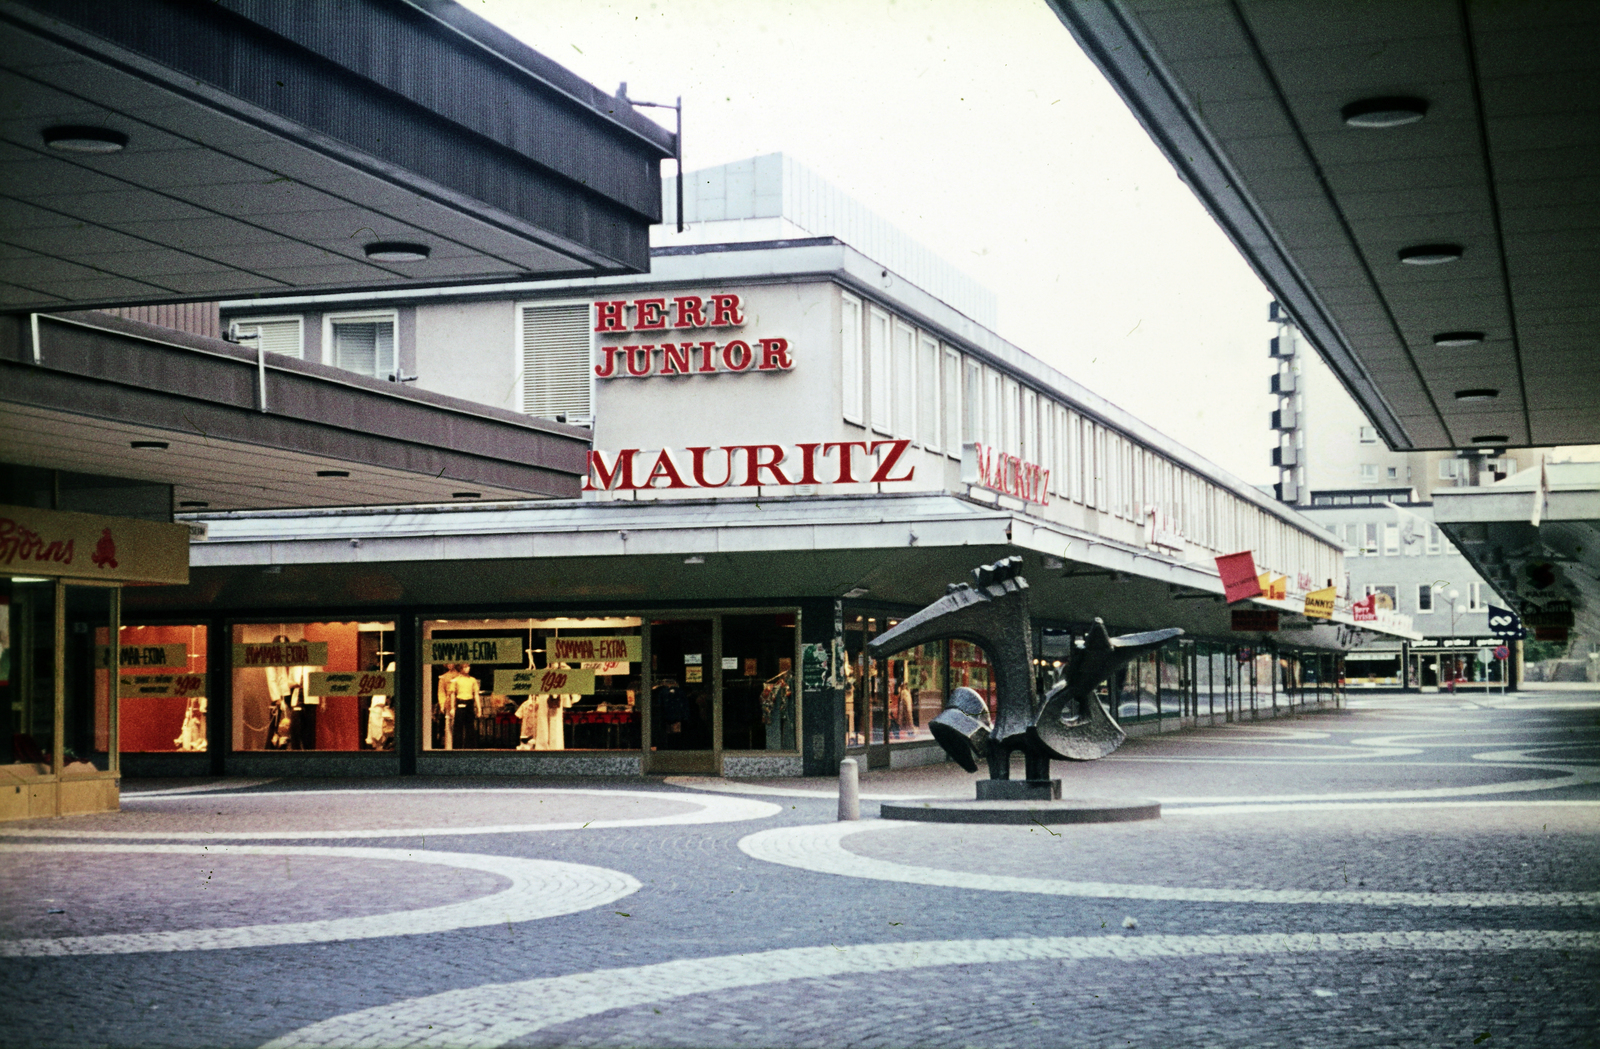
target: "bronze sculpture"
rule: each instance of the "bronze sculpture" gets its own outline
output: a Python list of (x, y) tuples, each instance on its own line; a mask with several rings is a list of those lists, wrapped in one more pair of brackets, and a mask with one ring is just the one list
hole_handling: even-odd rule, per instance
[[(979, 799), (1059, 797), (1059, 781), (1050, 780), (1050, 760), (1095, 760), (1116, 750), (1127, 736), (1094, 692), (1125, 664), (1172, 641), (1184, 632), (1176, 628), (1110, 637), (1099, 618), (1068, 666), (1066, 677), (1041, 698), (1036, 694), (1027, 581), (1019, 574), (1023, 558), (1014, 556), (973, 570), (974, 584), (951, 584), (945, 595), (868, 643), (869, 653), (878, 658), (924, 643), (947, 639), (965, 640), (983, 648), (995, 675), (996, 716), (991, 726), (982, 698), (968, 687), (952, 691), (945, 710), (930, 722), (930, 730), (949, 756), (969, 771), (977, 771), (977, 759), (986, 758), (991, 778), (978, 786)], [(1010, 754), (1020, 750), (1025, 756), (1025, 782), (1010, 784)]]

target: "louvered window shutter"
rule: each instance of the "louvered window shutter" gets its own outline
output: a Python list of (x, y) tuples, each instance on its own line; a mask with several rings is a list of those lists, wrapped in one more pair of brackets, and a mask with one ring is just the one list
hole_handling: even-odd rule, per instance
[(274, 320), (252, 321), (241, 321), (234, 324), (235, 337), (242, 337), (240, 342), (252, 348), (259, 345), (268, 352), (278, 353), (297, 358), (303, 358), (302, 326), (300, 317)]
[(586, 304), (524, 308), (522, 338), (523, 364), (523, 411), (528, 415), (584, 424), (592, 421), (590, 309)]

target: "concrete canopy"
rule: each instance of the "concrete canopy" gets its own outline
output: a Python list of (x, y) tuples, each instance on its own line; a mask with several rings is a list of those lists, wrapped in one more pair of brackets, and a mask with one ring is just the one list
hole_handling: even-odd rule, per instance
[[(660, 220), (659, 161), (675, 154), (675, 136), (451, 2), (360, 0), (313, 6), (231, 0), (209, 3), (12, 0), (0, 5), (0, 89), (8, 103), (0, 127), (0, 308), (13, 310), (174, 302), (328, 289), (344, 290), (648, 270), (648, 226)], [(426, 258), (373, 257), (384, 243), (421, 246)]]
[[(1600, 369), (1594, 366), (1593, 340), (1600, 313), (1600, 8), (1583, 0), (1533, 4), (1459, 0), (1330, 4), (1309, 0), (1051, 0), (1052, 6), (1193, 190), (1322, 354), (1392, 448), (1399, 450), (1600, 443)], [(1394, 114), (1411, 107), (1421, 120), (1362, 127), (1361, 103), (1387, 99)], [(1401, 255), (1428, 246), (1445, 248), (1435, 264), (1406, 264)], [(1459, 397), (1462, 391), (1493, 391), (1493, 396)]]

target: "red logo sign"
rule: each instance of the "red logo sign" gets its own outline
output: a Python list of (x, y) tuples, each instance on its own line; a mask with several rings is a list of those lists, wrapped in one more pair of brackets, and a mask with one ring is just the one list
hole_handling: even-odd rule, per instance
[(1254, 564), (1253, 555), (1248, 551), (1233, 554), (1217, 556), (1215, 560), (1225, 591), (1225, 598), (1228, 603), (1260, 596), (1262, 592)]
[[(9, 518), (0, 517), (0, 563), (9, 565), (17, 561), (72, 563), (74, 555), (74, 540), (48, 542), (36, 532)], [(101, 543), (108, 541), (109, 535), (108, 529)]]
[(97, 543), (96, 548), (92, 556), (92, 561), (97, 567), (114, 569), (118, 567), (116, 556), (116, 547), (110, 529), (106, 527)]
[(1038, 465), (978, 443), (963, 446), (962, 482), (976, 485), (1042, 505), (1048, 505), (1048, 486), (1051, 471)]

